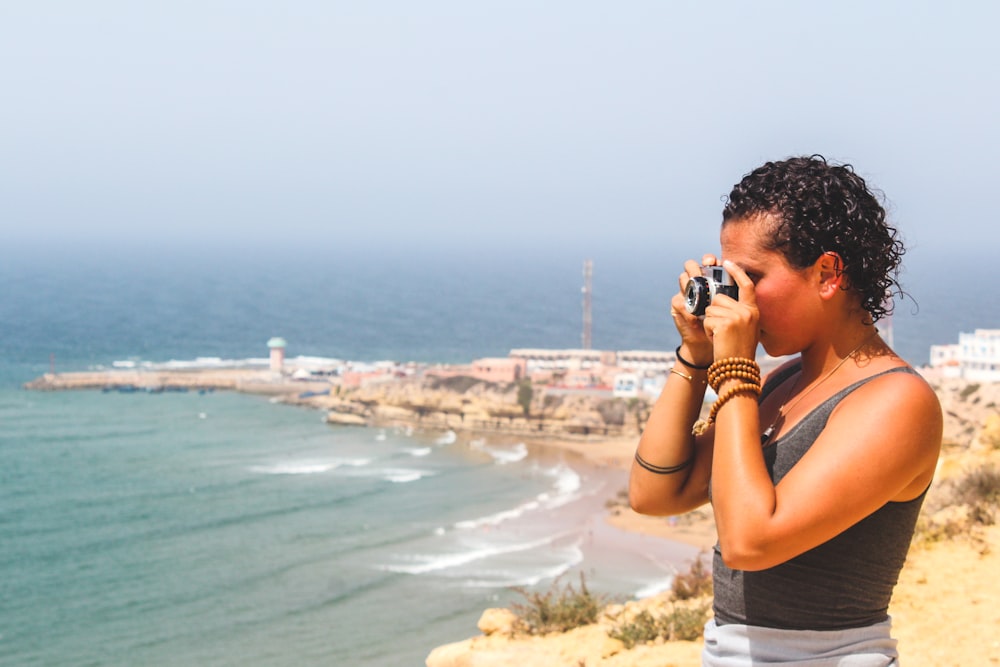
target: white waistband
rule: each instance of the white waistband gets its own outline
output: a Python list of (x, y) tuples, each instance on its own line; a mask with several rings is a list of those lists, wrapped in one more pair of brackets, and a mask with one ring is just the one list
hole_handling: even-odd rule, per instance
[(716, 625), (715, 620), (711, 618), (705, 626), (705, 640), (702, 658), (704, 667), (739, 667), (780, 665), (786, 667), (898, 667), (897, 641), (890, 636), (891, 620), (867, 627), (833, 631), (787, 630), (735, 624)]

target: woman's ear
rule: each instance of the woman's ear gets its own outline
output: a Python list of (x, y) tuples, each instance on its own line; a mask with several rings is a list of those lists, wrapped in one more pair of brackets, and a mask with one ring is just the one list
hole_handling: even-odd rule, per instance
[(842, 289), (846, 288), (846, 277), (843, 270), (844, 265), (843, 261), (838, 253), (831, 251), (823, 253), (816, 261), (816, 265), (820, 279), (820, 294), (826, 298), (830, 298)]

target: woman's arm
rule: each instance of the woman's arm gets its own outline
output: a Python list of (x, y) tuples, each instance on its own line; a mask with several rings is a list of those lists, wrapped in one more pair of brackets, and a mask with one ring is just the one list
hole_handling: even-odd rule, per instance
[[(684, 272), (678, 276), (678, 292), (671, 298), (671, 316), (683, 342), (678, 349), (678, 361), (668, 375), (666, 384), (654, 406), (640, 439), (630, 474), (629, 499), (632, 508), (641, 514), (668, 515), (683, 513), (707, 503), (712, 461), (712, 429), (697, 437), (692, 434), (692, 426), (700, 415), (707, 386), (707, 370), (713, 359), (713, 345), (706, 333), (701, 319), (687, 312), (684, 293), (688, 281), (693, 277), (702, 275), (701, 265), (715, 264), (718, 258), (707, 253), (700, 264), (692, 260), (685, 261)], [(664, 471), (683, 466), (669, 473)]]
[(749, 423), (756, 423), (756, 407), (751, 400), (733, 400), (721, 409), (717, 418), (713, 470), (713, 504), (723, 560), (733, 569), (758, 570), (778, 565), (830, 539), (890, 501), (907, 501), (918, 496), (931, 481), (938, 457), (942, 428), (941, 410), (935, 393), (921, 378), (910, 374), (894, 373), (874, 379), (851, 393), (832, 413), (824, 429), (808, 452), (775, 487), (765, 468), (759, 440)]
[[(662, 515), (680, 514), (704, 504), (708, 499), (708, 483), (711, 470), (711, 446), (710, 433), (696, 438), (692, 433), (692, 425), (700, 414), (707, 385), (707, 371), (691, 367), (678, 361), (669, 374), (664, 389), (655, 404), (641, 437), (631, 469), (629, 488), (629, 500), (632, 508), (641, 514)], [(679, 350), (684, 359), (691, 360), (693, 355), (682, 346)], [(663, 472), (679, 466), (684, 466), (673, 472)], [(650, 469), (660, 468), (658, 473)]]

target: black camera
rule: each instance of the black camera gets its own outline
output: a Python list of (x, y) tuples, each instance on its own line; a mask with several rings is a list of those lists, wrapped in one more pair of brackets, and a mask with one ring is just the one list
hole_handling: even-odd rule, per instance
[(701, 266), (703, 275), (690, 279), (685, 289), (685, 305), (688, 312), (697, 316), (703, 316), (707, 307), (717, 294), (723, 294), (738, 300), (738, 287), (730, 274), (728, 274), (722, 266)]

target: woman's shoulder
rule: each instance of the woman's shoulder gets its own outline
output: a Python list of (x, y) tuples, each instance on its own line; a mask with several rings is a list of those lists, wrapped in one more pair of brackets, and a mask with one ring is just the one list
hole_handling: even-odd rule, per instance
[(937, 401), (937, 395), (933, 388), (921, 374), (909, 364), (898, 357), (893, 356), (883, 359), (872, 360), (868, 368), (860, 366), (861, 378), (855, 383), (859, 388), (866, 387), (872, 390), (883, 391), (888, 387), (892, 387), (896, 391), (901, 391)]
[(883, 360), (874, 360), (869, 368), (863, 370), (863, 376), (846, 389), (847, 394), (837, 407), (838, 411), (853, 413), (862, 412), (882, 419), (884, 428), (891, 429), (893, 425), (902, 426), (902, 422), (922, 424), (932, 426), (942, 421), (941, 406), (937, 394), (922, 375), (901, 359), (894, 358)]

